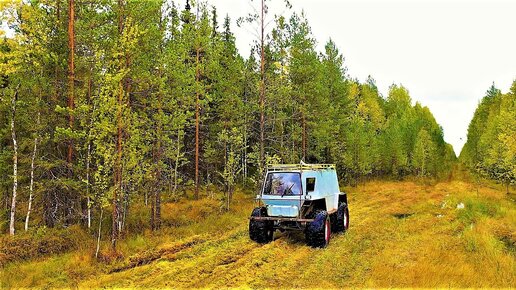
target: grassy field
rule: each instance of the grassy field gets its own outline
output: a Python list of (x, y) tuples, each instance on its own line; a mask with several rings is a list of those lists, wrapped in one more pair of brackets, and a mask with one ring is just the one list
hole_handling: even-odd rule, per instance
[[(276, 234), (273, 243), (260, 245), (249, 240), (247, 230), (248, 216), (254, 205), (253, 196), (236, 194), (235, 208), (229, 213), (219, 213), (217, 202), (206, 198), (200, 201), (184, 201), (166, 204), (163, 210), (166, 227), (158, 234), (143, 233), (128, 238), (119, 245), (124, 257), (108, 262), (100, 262), (92, 258), (93, 241), (79, 250), (63, 254), (44, 257), (35, 260), (9, 263), (0, 272), (1, 287), (170, 287), (179, 288), (262, 287), (315, 288), (356, 287), (516, 287), (516, 205), (513, 197), (494, 187), (478, 186), (467, 182), (455, 181), (432, 184), (405, 182), (372, 181), (354, 188), (346, 188), (350, 202), (351, 226), (346, 234), (334, 235), (327, 249), (313, 249), (306, 246), (302, 234)], [(456, 208), (463, 203), (464, 208)]]

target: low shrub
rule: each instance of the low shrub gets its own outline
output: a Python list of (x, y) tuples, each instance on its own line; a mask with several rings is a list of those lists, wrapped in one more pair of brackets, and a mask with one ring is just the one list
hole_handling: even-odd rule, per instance
[(45, 255), (63, 253), (71, 250), (80, 248), (81, 246), (88, 237), (86, 233), (78, 226), (73, 226), (66, 229), (58, 229), (40, 228), (34, 231), (20, 233), (13, 236), (6, 236), (0, 237), (0, 267), (12, 261), (27, 260), (33, 259)]

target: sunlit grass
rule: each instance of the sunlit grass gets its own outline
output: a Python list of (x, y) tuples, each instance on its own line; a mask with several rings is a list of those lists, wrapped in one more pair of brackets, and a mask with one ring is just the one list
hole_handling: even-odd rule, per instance
[(118, 245), (124, 259), (107, 264), (96, 262), (89, 247), (75, 252), (27, 262), (17, 262), (8, 265), (1, 274), (3, 286), (29, 287), (34, 286), (62, 287), (67, 286), (92, 287), (164, 287), (187, 288), (256, 287), (321, 288), (360, 287), (511, 287), (516, 285), (515, 245), (516, 237), (516, 210), (514, 202), (502, 191), (461, 181), (454, 181), (442, 183), (372, 181), (354, 188), (346, 188), (350, 199), (351, 227), (346, 234), (334, 235), (328, 249), (313, 249), (305, 245), (302, 233), (276, 233), (273, 243), (260, 245), (249, 240), (247, 230), (248, 216), (254, 204), (250, 194), (237, 193), (231, 212), (220, 211), (220, 201), (208, 198), (197, 201), (187, 200), (164, 204), (163, 209), (164, 228), (157, 233), (143, 232), (128, 237)]

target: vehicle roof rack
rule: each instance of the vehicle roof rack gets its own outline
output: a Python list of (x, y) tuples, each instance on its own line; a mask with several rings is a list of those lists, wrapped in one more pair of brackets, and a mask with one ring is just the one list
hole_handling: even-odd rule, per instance
[(295, 170), (318, 170), (335, 169), (335, 164), (270, 164), (268, 165), (267, 166), (267, 170), (270, 171), (276, 171)]

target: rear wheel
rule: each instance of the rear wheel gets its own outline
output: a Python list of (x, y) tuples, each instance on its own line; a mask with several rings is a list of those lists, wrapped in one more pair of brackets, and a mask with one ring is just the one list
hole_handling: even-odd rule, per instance
[(306, 228), (305, 233), (306, 240), (308, 245), (315, 248), (322, 248), (326, 247), (329, 243), (331, 236), (331, 227), (330, 218), (326, 210), (319, 210), (314, 213), (314, 221), (308, 223)]
[[(262, 244), (271, 242), (273, 238), (273, 234), (274, 230), (271, 221), (267, 221), (250, 219), (249, 226), (249, 235), (250, 239), (258, 243), (262, 243)], [(258, 207), (253, 210), (251, 217), (267, 217), (267, 212), (264, 207)]]
[(340, 203), (339, 207), (336, 213), (335, 212), (336, 216), (334, 222), (334, 232), (346, 232), (349, 227), (349, 211), (348, 206), (346, 203), (342, 202), (343, 203)]

